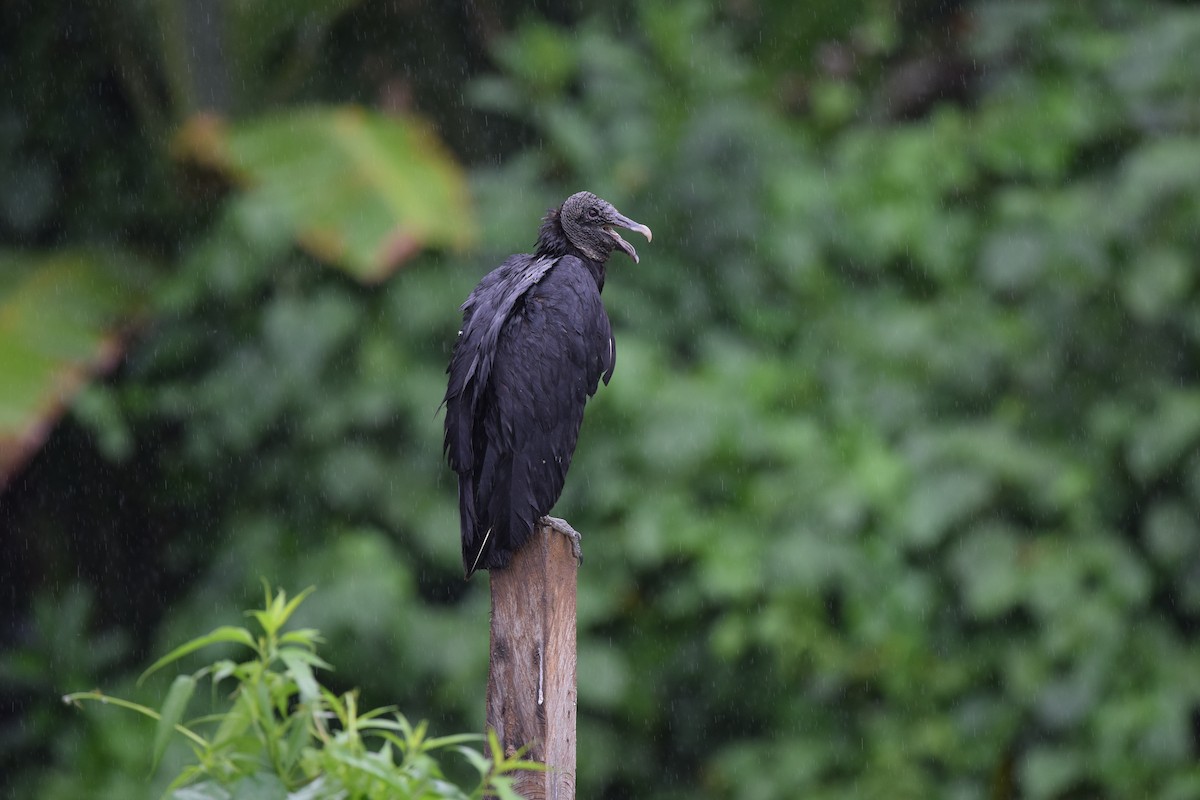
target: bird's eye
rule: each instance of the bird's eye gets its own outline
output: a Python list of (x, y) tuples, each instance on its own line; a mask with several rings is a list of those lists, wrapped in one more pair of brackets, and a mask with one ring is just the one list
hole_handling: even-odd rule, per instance
[(600, 213), (598, 209), (594, 207), (590, 207), (587, 212), (589, 217), (594, 219), (599, 217)]

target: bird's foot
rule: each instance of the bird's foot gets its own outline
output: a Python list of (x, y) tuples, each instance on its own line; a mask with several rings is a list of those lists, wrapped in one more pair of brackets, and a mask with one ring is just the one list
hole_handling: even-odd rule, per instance
[(580, 565), (582, 564), (583, 558), (581, 546), (581, 534), (563, 519), (552, 517), (547, 515), (542, 517), (540, 522), (557, 532), (566, 536), (571, 540), (572, 552)]

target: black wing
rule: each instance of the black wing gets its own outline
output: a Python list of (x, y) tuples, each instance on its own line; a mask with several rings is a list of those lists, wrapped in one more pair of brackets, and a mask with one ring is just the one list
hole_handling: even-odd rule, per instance
[(462, 305), (463, 323), (447, 371), (449, 375), (448, 388), (443, 403), (447, 408), (444, 447), (451, 468), (460, 473), (470, 471), (475, 461), (474, 431), (481, 398), (490, 378), (500, 332), (519, 299), (554, 266), (555, 259), (541, 259), (525, 254), (512, 256), (482, 279)]
[(476, 568), (503, 567), (530, 534), (537, 519), (549, 512), (560, 495), (574, 451), (587, 398), (595, 393), (600, 379), (611, 377), (615, 354), (610, 325), (593, 278), (578, 258), (564, 257), (544, 269), (540, 263), (519, 281), (504, 275), (486, 277), (465, 306), (464, 329), (450, 366), (451, 379), (447, 397), (446, 448), (458, 476), (464, 567), (468, 575)]

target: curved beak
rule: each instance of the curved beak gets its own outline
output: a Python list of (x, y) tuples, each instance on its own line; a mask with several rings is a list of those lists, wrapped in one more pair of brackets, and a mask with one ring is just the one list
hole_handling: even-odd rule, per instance
[(641, 263), (635, 248), (623, 239), (612, 227), (614, 225), (622, 227), (628, 230), (639, 232), (646, 238), (648, 242), (652, 241), (652, 232), (649, 227), (634, 221), (619, 213), (615, 213), (609, 223), (604, 226), (604, 231), (615, 239), (616, 247), (623, 251), (637, 263)]

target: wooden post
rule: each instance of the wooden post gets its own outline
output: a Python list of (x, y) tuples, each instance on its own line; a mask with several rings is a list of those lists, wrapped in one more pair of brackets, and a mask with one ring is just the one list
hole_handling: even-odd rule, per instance
[(515, 554), (508, 568), (490, 571), (492, 609), (486, 722), (496, 733), (507, 756), (528, 745), (524, 758), (546, 764), (546, 772), (520, 772), (515, 776), (514, 789), (526, 800), (571, 800), (575, 797), (576, 747), (576, 589), (578, 566), (569, 538), (540, 523), (525, 546)]

